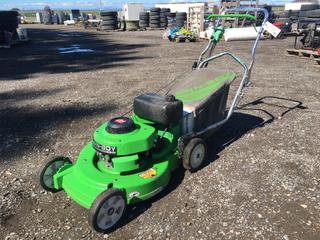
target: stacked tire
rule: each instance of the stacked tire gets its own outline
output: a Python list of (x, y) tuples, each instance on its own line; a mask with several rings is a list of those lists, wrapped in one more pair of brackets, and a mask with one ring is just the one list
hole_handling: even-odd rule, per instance
[(57, 14), (58, 13), (54, 13), (52, 16), (52, 23), (55, 24), (59, 24), (59, 18)]
[(149, 12), (140, 12), (139, 17), (139, 26), (140, 28), (144, 28), (144, 29), (148, 27), (149, 27), (149, 19), (150, 17)]
[(309, 27), (309, 24), (313, 24), (315, 23), (320, 24), (320, 5), (315, 4), (312, 4), (308, 5), (303, 5), (301, 6), (301, 10), (299, 14), (299, 29), (305, 29)]
[(43, 14), (43, 21), (45, 25), (49, 25), (52, 24), (53, 20), (52, 13), (51, 11), (44, 11)]
[(167, 26), (168, 28), (172, 28), (175, 27), (175, 23), (176, 13), (170, 12), (171, 13), (167, 13), (167, 19), (168, 23)]
[(100, 26), (100, 30), (104, 31), (115, 30), (118, 28), (118, 16), (117, 12), (107, 11), (109, 12), (100, 12), (100, 18), (102, 21)]
[(163, 28), (167, 28), (168, 24), (168, 19), (167, 17), (169, 12), (170, 14), (170, 9), (168, 8), (162, 8), (160, 11), (160, 27)]
[(56, 13), (58, 17), (58, 23), (60, 24), (64, 24), (64, 21), (68, 20), (66, 18), (66, 14), (62, 11), (57, 11)]
[(151, 8), (150, 11), (150, 25), (149, 23), (150, 28), (160, 28), (160, 13), (161, 9), (159, 8)]
[(187, 13), (185, 12), (177, 12), (176, 15), (176, 26), (180, 28), (185, 26), (185, 23), (187, 19)]
[(18, 27), (18, 12), (14, 11), (0, 11), (0, 31), (5, 31), (13, 33), (17, 31), (16, 30)]

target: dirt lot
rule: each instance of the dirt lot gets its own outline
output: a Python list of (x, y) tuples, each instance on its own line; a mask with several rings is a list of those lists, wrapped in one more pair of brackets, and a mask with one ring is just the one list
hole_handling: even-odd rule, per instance
[[(0, 216), (0, 239), (190, 239), (320, 239), (320, 168), (319, 159), (320, 93), (319, 76), (320, 68), (315, 68), (309, 61), (285, 56), (284, 49), (293, 44), (293, 39), (262, 42), (257, 53), (257, 60), (252, 77), (253, 84), (247, 91), (241, 107), (229, 122), (209, 141), (210, 151), (210, 162), (201, 170), (193, 174), (178, 169), (168, 190), (152, 200), (132, 207), (122, 227), (111, 234), (103, 235), (94, 233), (87, 224), (87, 210), (83, 209), (61, 192), (53, 195), (42, 190), (38, 184), (38, 170), (45, 160), (54, 155), (65, 155), (75, 159), (82, 148), (90, 139), (94, 130), (106, 120), (129, 110), (134, 96), (140, 93), (156, 91), (179, 75), (191, 69), (192, 65), (206, 42), (175, 44), (161, 39), (162, 31), (143, 32), (105, 33), (69, 27), (43, 27), (30, 24), (29, 31), (32, 41), (27, 44), (0, 51)], [(251, 43), (247, 42), (223, 43), (218, 50), (225, 50), (227, 46), (246, 59)], [(96, 52), (78, 54), (59, 54), (59, 48), (75, 47), (77, 43), (83, 48), (90, 48)], [(223, 61), (217, 67), (228, 67), (228, 63)]]

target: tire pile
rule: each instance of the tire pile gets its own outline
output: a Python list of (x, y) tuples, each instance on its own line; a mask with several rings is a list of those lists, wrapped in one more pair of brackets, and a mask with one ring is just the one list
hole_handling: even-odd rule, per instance
[(167, 19), (169, 12), (170, 14), (170, 8), (162, 8), (160, 11), (160, 27), (163, 28), (167, 28), (168, 24), (168, 17)]
[(58, 25), (59, 24), (64, 24), (64, 21), (68, 20), (67, 19), (66, 14), (62, 11), (58, 11), (56, 12), (57, 18)]
[(100, 30), (105, 31), (114, 30), (118, 29), (118, 13), (116, 12), (100, 12), (100, 18), (102, 21), (100, 26)]
[(150, 25), (149, 23), (150, 28), (160, 28), (160, 13), (161, 9), (159, 8), (151, 8), (150, 11), (150, 15), (149, 13), (150, 17)]
[(171, 28), (175, 27), (175, 23), (176, 13), (171, 12), (167, 14), (167, 18), (168, 22), (167, 27), (170, 28)]
[(140, 12), (139, 17), (139, 27), (144, 29), (148, 27), (149, 27), (149, 12)]
[(16, 30), (18, 27), (18, 12), (14, 11), (0, 11), (0, 31), (5, 31), (13, 33), (17, 31)]
[(187, 13), (185, 12), (177, 12), (176, 15), (176, 26), (180, 28), (184, 27), (185, 25), (185, 23), (187, 19)]
[(320, 5), (312, 4), (308, 5), (302, 5), (301, 10), (299, 13), (299, 17), (298, 22), (299, 20), (299, 24), (298, 28), (303, 29), (304, 29), (308, 28), (309, 24), (313, 24), (316, 23), (320, 24)]
[(50, 11), (44, 11), (43, 14), (43, 23), (46, 25), (51, 25), (53, 21), (52, 14), (52, 12)]
[(310, 23), (320, 23), (320, 5), (316, 4), (310, 4), (308, 5), (302, 5), (300, 10), (293, 10), (285, 11), (277, 13), (277, 17), (278, 17), (277, 21), (279, 21), (285, 24), (290, 25), (294, 23), (298, 24), (298, 29), (302, 29), (307, 28)]

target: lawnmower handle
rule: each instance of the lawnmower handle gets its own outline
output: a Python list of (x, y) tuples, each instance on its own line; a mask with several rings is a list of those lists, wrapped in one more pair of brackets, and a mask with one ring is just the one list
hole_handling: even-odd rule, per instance
[(243, 7), (242, 7), (238, 7), (240, 8), (225, 9), (225, 13), (229, 13), (246, 12), (263, 12), (264, 14), (264, 19), (262, 23), (262, 25), (259, 31), (253, 47), (251, 53), (252, 59), (248, 69), (249, 69), (249, 77), (250, 79), (251, 70), (255, 60), (255, 56), (257, 47), (260, 39), (262, 35), (265, 30), (265, 25), (268, 20), (269, 16), (269, 15), (268, 11), (264, 8)]
[(252, 20), (256, 20), (256, 17), (250, 14), (212, 14), (208, 16), (208, 18), (209, 20), (213, 18), (218, 18), (216, 17), (221, 18), (246, 18)]

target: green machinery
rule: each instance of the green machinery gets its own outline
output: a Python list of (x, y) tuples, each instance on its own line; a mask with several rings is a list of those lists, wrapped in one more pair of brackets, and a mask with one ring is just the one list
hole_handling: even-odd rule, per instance
[[(63, 190), (75, 201), (85, 208), (89, 209), (89, 222), (94, 229), (99, 232), (108, 232), (114, 230), (125, 214), (127, 205), (135, 203), (151, 198), (163, 190), (169, 183), (172, 172), (182, 164), (184, 168), (193, 172), (201, 168), (206, 159), (207, 149), (205, 139), (228, 120), (237, 106), (243, 88), (248, 81), (253, 60), (249, 67), (237, 57), (230, 53), (221, 53), (204, 60), (200, 59), (195, 70), (185, 79), (185, 83), (192, 82), (193, 84), (165, 96), (161, 96), (154, 93), (143, 94), (135, 98), (133, 106), (134, 114), (131, 118), (127, 117), (116, 117), (105, 123), (94, 132), (93, 139), (84, 148), (74, 164), (67, 157), (57, 157), (52, 159), (45, 164), (40, 175), (40, 182), (43, 188), (51, 192)], [(229, 110), (226, 112), (226, 103), (230, 85), (237, 76), (231, 72), (214, 77), (212, 71), (205, 67), (207, 63), (224, 55), (229, 56), (243, 67), (244, 73), (237, 93)], [(214, 36), (210, 42), (216, 44), (222, 36), (223, 29), (216, 27), (221, 30), (219, 36)], [(257, 43), (260, 37), (259, 35), (254, 45), (253, 58)], [(265, 11), (261, 9), (251, 9), (255, 11)]]

